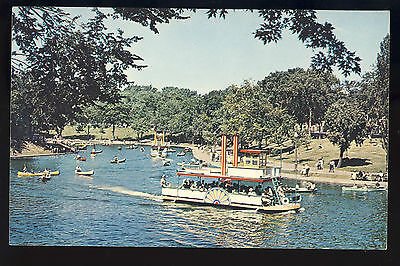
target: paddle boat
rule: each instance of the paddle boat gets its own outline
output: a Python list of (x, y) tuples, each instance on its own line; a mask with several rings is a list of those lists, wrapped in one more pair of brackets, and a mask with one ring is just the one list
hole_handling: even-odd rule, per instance
[(193, 150), (189, 147), (185, 147), (184, 150), (186, 152), (190, 152)]
[(178, 153), (177, 152), (177, 156), (184, 156), (187, 154), (183, 151), (182, 151)]
[(117, 149), (119, 150), (122, 150), (122, 147), (120, 146), (119, 145)]
[(226, 136), (222, 134), (221, 168), (216, 168), (200, 167), (196, 169), (186, 169), (177, 171), (178, 181), (181, 177), (185, 178), (181, 184), (171, 184), (165, 175), (161, 177), (160, 183), (161, 187), (161, 197), (163, 201), (171, 201), (179, 203), (188, 203), (198, 205), (207, 205), (217, 207), (252, 210), (262, 212), (271, 213), (294, 212), (302, 211), (298, 196), (292, 197), (285, 195), (282, 184), (279, 180), (281, 171), (281, 167), (271, 167), (266, 165), (265, 155), (268, 153), (260, 150), (241, 150), (242, 154), (246, 152), (259, 155), (258, 164), (251, 167), (245, 167), (239, 166), (238, 157), (238, 141), (237, 136), (234, 136), (234, 158), (232, 167), (227, 167), (226, 150)]
[(342, 189), (343, 192), (348, 192), (346, 191), (353, 192), (371, 192), (382, 191), (386, 191), (387, 189), (386, 187), (382, 186), (378, 183), (374, 186), (364, 185), (356, 185), (356, 184), (352, 186), (343, 186)]
[(284, 188), (285, 192), (288, 193), (313, 193), (317, 191), (316, 185), (313, 183), (307, 181), (307, 182), (299, 184), (295, 184), (297, 185), (294, 187), (290, 187)]
[[(42, 176), (46, 173), (44, 171), (42, 172), (30, 172), (18, 171), (17, 174), (20, 177), (27, 177), (38, 176)], [(59, 175), (60, 173), (60, 171), (56, 170), (58, 171), (50, 171), (50, 175), (53, 176)]]
[(137, 149), (138, 147), (139, 146), (134, 144), (132, 145), (127, 146), (127, 149)]
[(109, 162), (112, 163), (122, 163), (126, 162), (126, 158), (120, 159), (119, 161), (118, 157), (114, 157), (114, 159)]
[(142, 152), (146, 152), (145, 151), (144, 147), (140, 147), (140, 151)]

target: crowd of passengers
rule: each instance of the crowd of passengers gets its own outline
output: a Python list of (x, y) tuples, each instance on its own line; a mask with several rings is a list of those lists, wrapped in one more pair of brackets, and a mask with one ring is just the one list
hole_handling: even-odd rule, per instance
[[(254, 186), (248, 186), (243, 184), (239, 186), (239, 183), (224, 182), (214, 181), (210, 183), (203, 182), (205, 180), (200, 181), (196, 181), (189, 179), (184, 179), (182, 184), (178, 188), (190, 189), (194, 190), (205, 191), (215, 187), (219, 187), (224, 189), (230, 193), (239, 193), (257, 196), (263, 196), (272, 197), (273, 193), (271, 186), (264, 189), (263, 190), (261, 185)], [(277, 191), (280, 196), (284, 197), (283, 190), (280, 185)]]

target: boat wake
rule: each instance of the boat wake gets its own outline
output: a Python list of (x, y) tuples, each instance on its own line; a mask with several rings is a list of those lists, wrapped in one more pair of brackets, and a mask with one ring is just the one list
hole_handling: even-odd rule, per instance
[(120, 186), (104, 187), (94, 186), (90, 186), (93, 188), (101, 190), (111, 191), (111, 192), (123, 194), (136, 197), (140, 197), (145, 198), (156, 201), (162, 202), (162, 200), (161, 196), (147, 193), (138, 191), (134, 191)]

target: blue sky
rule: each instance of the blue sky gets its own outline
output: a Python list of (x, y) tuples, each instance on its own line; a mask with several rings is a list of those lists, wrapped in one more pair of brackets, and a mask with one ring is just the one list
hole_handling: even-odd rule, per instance
[[(265, 45), (259, 40), (254, 38), (253, 33), (263, 21), (257, 14), (238, 10), (230, 12), (225, 19), (207, 19), (206, 10), (197, 10), (196, 14), (190, 13), (191, 18), (184, 21), (173, 21), (168, 24), (158, 25), (159, 34), (155, 34), (147, 28), (132, 22), (122, 22), (110, 21), (109, 28), (121, 28), (127, 36), (137, 35), (145, 38), (132, 46), (131, 51), (141, 56), (148, 67), (140, 71), (134, 70), (127, 71), (128, 79), (139, 85), (151, 85), (158, 88), (169, 86), (188, 88), (203, 93), (218, 89), (223, 89), (232, 84), (242, 84), (245, 79), (257, 81), (262, 79), (270, 73), (276, 71), (284, 71), (290, 68), (298, 67), (309, 68), (312, 50), (305, 48), (295, 35), (285, 32), (282, 39), (278, 42)], [(320, 22), (329, 21), (335, 28), (335, 33), (340, 40), (344, 41), (348, 48), (362, 58), (361, 67), (363, 73), (370, 70), (376, 59), (380, 43), (389, 31), (389, 11), (318, 11), (317, 15)], [(74, 8), (74, 14), (87, 14), (87, 8)], [(351, 75), (348, 79), (357, 79), (358, 75)], [(335, 73), (341, 79), (345, 79), (339, 72)]]

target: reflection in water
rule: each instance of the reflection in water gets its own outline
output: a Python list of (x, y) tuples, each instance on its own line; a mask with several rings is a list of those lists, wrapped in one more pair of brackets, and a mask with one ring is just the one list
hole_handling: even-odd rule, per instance
[(171, 203), (164, 203), (165, 211), (168, 212), (168, 216), (177, 216), (179, 223), (173, 225), (179, 227), (188, 234), (193, 235), (204, 241), (209, 240), (215, 245), (221, 247), (239, 247), (243, 248), (256, 247), (263, 247), (265, 242), (269, 242), (270, 239), (275, 238), (277, 234), (284, 239), (288, 234), (288, 225), (295, 214), (270, 214), (258, 213), (254, 211), (246, 211), (223, 209), (211, 207), (194, 207), (182, 204), (184, 207)]

